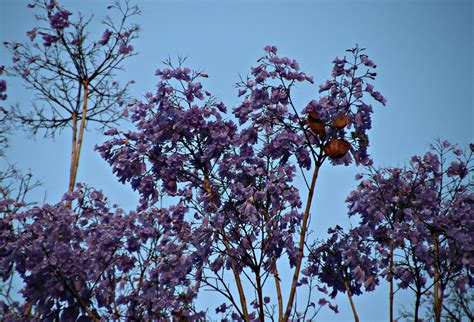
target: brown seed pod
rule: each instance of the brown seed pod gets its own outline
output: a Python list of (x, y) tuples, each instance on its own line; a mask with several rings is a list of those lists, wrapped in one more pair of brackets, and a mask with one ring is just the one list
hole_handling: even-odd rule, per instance
[(312, 121), (308, 119), (309, 126), (312, 131), (316, 134), (320, 135), (321, 136), (325, 136), (326, 133), (325, 128), (325, 124), (321, 120), (313, 121)]
[(338, 115), (334, 118), (332, 123), (333, 127), (338, 128), (344, 128), (348, 123), (348, 118), (347, 116), (342, 114), (343, 115)]
[(316, 134), (321, 136), (325, 136), (326, 135), (325, 126), (324, 122), (321, 120), (318, 113), (314, 111), (310, 111), (307, 118), (307, 122), (311, 130)]
[(326, 155), (333, 159), (338, 159), (344, 157), (349, 150), (351, 146), (350, 143), (344, 140), (340, 139), (333, 139), (326, 143), (323, 149)]

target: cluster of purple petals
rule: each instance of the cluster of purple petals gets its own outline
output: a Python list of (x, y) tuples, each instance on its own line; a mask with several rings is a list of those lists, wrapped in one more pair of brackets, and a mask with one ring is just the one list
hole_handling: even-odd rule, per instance
[[(143, 205), (148, 201), (156, 202), (160, 192), (172, 195), (186, 196), (194, 188), (198, 187), (203, 188), (204, 175), (232, 143), (236, 132), (236, 126), (230, 121), (223, 120), (219, 110), (223, 108), (221, 104), (209, 104), (205, 103), (201, 106), (191, 103), (196, 99), (200, 101), (204, 99), (200, 83), (190, 76), (191, 70), (178, 68), (173, 71), (167, 70), (157, 72), (163, 80), (157, 86), (156, 93), (147, 93), (145, 102), (137, 102), (130, 112), (130, 116), (136, 127), (136, 131), (120, 132), (114, 128), (105, 134), (115, 137), (97, 148), (101, 155), (110, 163), (121, 182), (130, 182), (133, 188), (141, 193)], [(174, 80), (182, 83), (186, 89), (179, 93), (169, 82)]]
[(297, 249), (294, 239), (302, 217), (298, 210), (302, 206), (298, 189), (292, 184), (297, 168), (288, 161), (292, 153), (289, 147), (302, 139), (290, 132), (273, 133), (270, 128), (261, 130), (251, 126), (239, 129), (232, 121), (226, 119), (224, 104), (215, 101), (197, 80), (208, 75), (180, 67), (171, 67), (155, 71), (161, 79), (154, 93), (147, 93), (145, 102), (138, 102), (131, 108), (130, 116), (137, 130), (125, 132), (114, 129), (106, 132), (112, 138), (96, 148), (112, 167), (121, 182), (129, 182), (140, 194), (143, 209), (155, 204), (162, 195), (175, 196), (184, 204), (198, 210), (194, 216), (194, 225), (189, 232), (194, 240), (208, 239), (212, 242), (218, 242), (222, 231), (227, 232), (226, 238), (229, 248), (225, 251), (210, 252), (210, 246), (202, 250), (202, 254), (208, 256), (208, 270), (217, 274), (221, 269), (256, 269), (255, 249), (262, 253), (264, 269), (270, 269), (275, 260), (286, 254), (291, 267), (297, 262)]
[[(342, 159), (332, 160), (332, 164), (350, 164), (354, 159), (357, 164), (369, 164), (370, 160), (367, 153), (368, 141), (367, 130), (371, 129), (371, 115), (373, 111), (372, 106), (363, 100), (363, 94), (368, 93), (374, 99), (385, 105), (386, 99), (366, 81), (375, 79), (376, 73), (372, 71), (376, 66), (364, 53), (364, 49), (358, 47), (348, 50), (353, 57), (352, 61), (337, 58), (333, 61), (334, 65), (332, 74), (333, 79), (320, 86), (319, 93), (328, 93), (318, 99), (313, 100), (301, 111), (292, 103), (291, 96), (295, 84), (305, 82), (313, 83), (313, 78), (301, 71), (299, 65), (295, 60), (285, 57), (280, 57), (276, 47), (268, 45), (265, 49), (267, 54), (258, 60), (259, 64), (251, 69), (251, 76), (239, 83), (238, 95), (243, 97), (243, 102), (232, 111), (242, 125), (249, 121), (267, 131), (280, 132), (282, 137), (287, 137), (288, 144), (282, 149), (295, 156), (300, 165), (308, 169), (311, 163), (310, 152), (316, 160), (316, 149), (322, 150), (324, 144), (333, 139), (343, 139), (351, 143), (351, 150)], [(304, 125), (310, 112), (315, 112), (326, 125), (324, 137), (316, 135)], [(348, 126), (342, 129), (332, 127), (331, 123), (334, 118), (345, 114), (348, 118)], [(279, 146), (274, 150), (280, 150)]]
[(103, 34), (101, 38), (98, 42), (99, 45), (105, 46), (109, 41), (112, 34), (112, 32), (110, 30), (106, 29)]
[(118, 51), (119, 54), (126, 55), (130, 54), (134, 49), (135, 48), (131, 45), (123, 44), (121, 44)]
[(66, 28), (70, 26), (69, 20), (68, 20), (70, 15), (72, 15), (72, 13), (67, 10), (59, 8), (58, 8), (56, 12), (50, 16), (49, 20), (50, 20), (50, 27), (60, 32), (64, 30)]
[(320, 282), (333, 289), (329, 294), (330, 298), (335, 298), (338, 292), (346, 293), (348, 287), (352, 295), (358, 295), (362, 294), (362, 286), (367, 291), (373, 291), (379, 282), (377, 274), (378, 270), (377, 260), (372, 255), (371, 245), (359, 234), (357, 230), (352, 230), (345, 234), (340, 226), (328, 230), (330, 237), (322, 243), (313, 246), (309, 255), (307, 267), (303, 271), (304, 275), (317, 277)]
[(39, 31), (38, 28), (34, 28), (26, 33), (27, 37), (32, 41), (35, 39), (38, 34), (42, 36), (43, 44), (46, 47), (50, 47), (54, 44), (60, 40), (64, 30), (70, 26), (69, 18), (72, 14), (71, 12), (59, 6), (58, 1), (52, 0), (47, 2), (36, 1), (27, 5), (28, 8), (34, 8), (38, 6), (46, 10), (46, 19), (48, 20), (50, 29), (42, 31)]
[[(370, 262), (360, 267), (375, 272), (380, 276), (388, 279), (395, 278), (399, 287), (422, 291), (431, 287), (436, 265), (442, 282), (445, 286), (456, 276), (455, 287), (463, 293), (472, 286), (472, 281), (469, 277), (474, 273), (474, 241), (472, 233), (474, 226), (474, 196), (472, 179), (467, 175), (473, 172), (473, 143), (466, 152), (446, 141), (438, 141), (431, 146), (431, 150), (422, 156), (414, 156), (406, 168), (387, 168), (376, 170), (372, 168), (367, 174), (356, 176), (361, 181), (357, 188), (348, 197), (349, 216), (359, 218), (359, 225), (350, 230), (349, 235), (356, 235), (369, 243), (370, 248), (366, 252), (377, 258), (377, 263)], [(352, 244), (339, 244), (334, 248), (336, 242), (340, 243), (338, 230), (333, 230), (331, 238), (313, 251), (315, 265), (310, 267), (319, 278), (335, 290), (342, 291), (341, 284), (344, 280), (342, 275), (332, 280), (327, 275), (327, 271), (318, 269), (318, 261), (332, 268), (328, 271), (333, 275), (334, 267), (343, 263), (342, 254), (351, 252), (357, 248)], [(395, 255), (393, 272), (389, 271), (390, 259), (390, 252), (392, 248)], [(435, 240), (438, 240), (437, 253), (435, 253)], [(352, 276), (349, 280), (358, 281), (357, 276)], [(362, 251), (356, 258), (364, 257)], [(353, 292), (360, 292), (357, 286)]]
[[(182, 317), (195, 318), (204, 316), (192, 310), (190, 305), (197, 295), (197, 288), (189, 273), (200, 265), (184, 232), (190, 225), (184, 221), (185, 207), (125, 213), (121, 208), (109, 207), (101, 191), (83, 187), (81, 189), (65, 195), (62, 202), (54, 205), (47, 205), (5, 217), (0, 221), (1, 259), (1, 276), (6, 279), (13, 268), (23, 280), (21, 292), (25, 304), (14, 303), (13, 305), (2, 302), (1, 312), (6, 321), (24, 321), (24, 315), (29, 309), (28, 304), (34, 305), (36, 318), (71, 320), (89, 320), (80, 304), (81, 302), (102, 319), (120, 319), (133, 320), (167, 319), (177, 314)], [(74, 205), (72, 210), (68, 207), (70, 203)]]

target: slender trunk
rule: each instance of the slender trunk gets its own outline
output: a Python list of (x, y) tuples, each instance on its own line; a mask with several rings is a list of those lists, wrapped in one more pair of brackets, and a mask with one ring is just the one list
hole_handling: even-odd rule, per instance
[(84, 97), (82, 115), (80, 126), (79, 133), (75, 150), (75, 155), (73, 161), (74, 162), (72, 170), (73, 170), (70, 184), (70, 188), (74, 189), (74, 187), (76, 180), (78, 167), (84, 132), (86, 124), (87, 111), (87, 107), (89, 96), (88, 85), (88, 81), (89, 80), (85, 79), (83, 84), (84, 88)]
[(420, 290), (417, 290), (416, 295), (415, 307), (414, 320), (416, 322), (418, 322), (419, 318), (419, 309), (421, 301), (421, 294)]
[(390, 317), (390, 322), (393, 322), (393, 306), (394, 302), (393, 281), (393, 276), (394, 256), (394, 243), (392, 239), (390, 242), (390, 252), (389, 273), (389, 284), (390, 288), (389, 293), (389, 301), (390, 307), (389, 306), (390, 313), (389, 311)]
[(76, 152), (77, 132), (77, 113), (74, 111), (72, 115), (73, 128), (72, 139), (71, 160), (70, 171), (69, 182), (68, 191), (71, 192), (73, 191), (74, 187), (73, 177), (74, 173), (74, 167), (75, 161), (74, 163)]
[(350, 303), (354, 318), (354, 320), (355, 322), (359, 322), (359, 319), (356, 311), (355, 306), (353, 302), (352, 295), (350, 290), (349, 285), (347, 281), (344, 281), (344, 283), (346, 290)]
[[(242, 308), (242, 312), (244, 321), (249, 321), (249, 317), (245, 294), (242, 283), (240, 278), (240, 274), (238, 271), (234, 261), (232, 261), (232, 269), (234, 276), (239, 295), (240, 300)], [(212, 190), (210, 186), (209, 179), (207, 173), (204, 173), (204, 183), (203, 181), (205, 191), (209, 194), (211, 198), (212, 203)], [(230, 252), (231, 248), (225, 231), (223, 228), (219, 231), (223, 239), (224, 244), (226, 248), (227, 252)]]
[[(82, 116), (81, 121), (79, 133), (79, 137), (77, 139), (77, 113), (73, 111), (72, 118), (73, 126), (71, 159), (70, 174), (68, 191), (72, 192), (74, 189), (77, 173), (77, 171), (82, 143), (86, 120), (87, 112), (87, 105), (89, 97), (88, 86), (88, 81), (87, 79), (83, 81), (84, 91), (84, 95)], [(100, 321), (96, 314), (89, 310), (88, 306), (84, 303), (80, 297), (72, 291), (71, 291), (76, 298), (79, 303), (81, 307), (90, 318), (94, 321)], [(71, 207), (71, 203), (68, 203), (68, 207)]]
[(303, 257), (304, 244), (306, 235), (309, 216), (311, 205), (314, 193), (314, 189), (320, 167), (320, 164), (317, 163), (314, 171), (310, 188), (308, 193), (308, 197), (306, 206), (305, 211), (303, 216), (303, 220), (300, 237), (297, 261), (292, 281), (290, 293), (288, 301), (285, 312), (284, 321), (288, 321), (290, 316), (291, 312), (296, 291), (296, 285), (299, 277), (299, 273), (301, 268)]
[(273, 273), (274, 277), (277, 294), (278, 306), (278, 321), (281, 322), (283, 319), (283, 304), (281, 288), (279, 275), (277, 267), (277, 264), (275, 259), (273, 259), (274, 263)]
[(439, 300), (439, 320), (441, 321), (442, 314), (443, 308), (443, 299), (444, 295), (445, 287), (444, 283), (440, 283), (440, 288), (439, 297), (438, 302)]
[(256, 271), (255, 270), (255, 275), (256, 279), (257, 289), (259, 304), (259, 320), (262, 322), (265, 320), (264, 311), (264, 305), (263, 301), (262, 288), (260, 274), (260, 270), (258, 267)]
[(439, 249), (438, 251), (439, 244), (438, 233), (434, 233), (434, 266), (435, 270), (434, 275), (434, 304), (435, 322), (440, 322), (441, 320), (441, 311), (439, 293), (439, 272), (438, 259), (438, 255)]

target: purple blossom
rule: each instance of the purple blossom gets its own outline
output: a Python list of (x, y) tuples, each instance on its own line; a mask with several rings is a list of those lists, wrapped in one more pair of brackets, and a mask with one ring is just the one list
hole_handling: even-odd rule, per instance
[(121, 44), (118, 51), (119, 54), (127, 55), (131, 53), (134, 49), (135, 48), (131, 45)]
[(98, 44), (102, 45), (102, 46), (106, 45), (109, 41), (112, 34), (112, 32), (107, 29), (106, 29), (103, 34), (101, 38), (98, 42)]
[(362, 62), (364, 65), (369, 67), (376, 68), (376, 64), (374, 64), (374, 62), (370, 59), (369, 59), (367, 55), (363, 54), (359, 56), (361, 57), (360, 58)]
[(49, 47), (53, 44), (60, 40), (59, 36), (49, 34), (41, 32), (38, 33), (42, 35), (43, 43), (43, 44), (45, 47)]
[(70, 26), (69, 20), (68, 20), (70, 15), (72, 15), (72, 13), (67, 10), (63, 9), (60, 9), (54, 14), (49, 17), (51, 27), (56, 30), (61, 31), (66, 28)]
[[(396, 279), (400, 288), (409, 288), (414, 291), (416, 296), (420, 297), (431, 288), (435, 269), (441, 277), (440, 287), (446, 287), (454, 276), (466, 276), (473, 273), (474, 265), (471, 232), (474, 226), (471, 214), (474, 209), (469, 200), (473, 200), (473, 194), (467, 187), (472, 187), (472, 178), (467, 177), (468, 172), (473, 169), (473, 153), (469, 151), (462, 152), (457, 146), (445, 141), (438, 140), (424, 156), (414, 156), (407, 168), (386, 168), (378, 170), (371, 168), (359, 185), (348, 197), (349, 215), (360, 219), (359, 226), (353, 228), (368, 240), (373, 240), (372, 253), (378, 257), (378, 265), (382, 270), (379, 275), (388, 279)], [(393, 272), (389, 272), (389, 258), (392, 251), (402, 255), (396, 257)], [(371, 278), (363, 282), (366, 289), (373, 289), (375, 280)], [(354, 273), (360, 278), (364, 277), (358, 268)], [(439, 243), (435, 249), (434, 242), (437, 238)], [(418, 313), (418, 305), (415, 310), (415, 317)], [(440, 264), (434, 266), (435, 261)]]
[[(12, 239), (8, 227), (0, 225), (2, 238), (10, 236), (0, 263), (3, 272), (8, 274), (13, 263), (24, 282), (22, 293), (28, 294), (30, 303), (34, 304), (37, 317), (49, 317), (60, 312), (42, 304), (46, 298), (61, 302), (76, 303), (77, 312), (62, 311), (62, 318), (77, 316), (84, 308), (75, 300), (76, 292), (89, 299), (84, 305), (94, 305), (96, 316), (105, 319), (112, 319), (114, 312), (111, 307), (117, 307), (129, 318), (145, 317), (151, 319), (161, 316), (169, 316), (187, 306), (196, 297), (196, 291), (188, 275), (199, 261), (187, 254), (186, 247), (180, 240), (179, 231), (185, 227), (184, 221), (173, 222), (168, 219), (176, 214), (177, 209), (169, 210), (162, 209), (140, 214), (133, 211), (127, 214), (119, 208), (113, 209), (108, 208), (102, 192), (86, 188), (66, 196), (64, 202), (54, 205), (47, 205), (16, 214), (8, 219), (24, 223), (20, 233)], [(145, 279), (140, 280), (138, 275), (131, 279), (127, 278), (133, 273), (136, 266), (148, 243), (156, 243), (160, 259), (148, 260), (146, 266), (142, 266), (142, 275)], [(191, 318), (202, 316), (202, 312), (182, 312)], [(77, 206), (74, 212), (66, 206), (67, 200), (73, 201)], [(150, 312), (147, 308), (151, 305), (156, 305), (161, 308), (160, 312)], [(163, 238), (162, 229), (167, 230), (168, 238)], [(132, 289), (124, 288), (127, 283), (133, 283)]]
[(268, 45), (269, 46), (265, 46), (264, 50), (268, 53), (276, 55), (278, 50), (276, 46), (272, 46)]

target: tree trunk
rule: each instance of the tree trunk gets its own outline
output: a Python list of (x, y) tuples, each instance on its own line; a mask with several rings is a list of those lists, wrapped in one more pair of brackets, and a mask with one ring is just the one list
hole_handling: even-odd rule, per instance
[(303, 258), (304, 244), (306, 235), (307, 227), (311, 205), (314, 193), (315, 184), (317, 180), (318, 174), (320, 168), (320, 164), (316, 164), (312, 179), (311, 185), (309, 190), (308, 195), (305, 211), (303, 216), (303, 220), (300, 237), (298, 255), (297, 261), (292, 281), (290, 293), (284, 317), (284, 321), (288, 321), (290, 316), (291, 312), (296, 291), (296, 285), (298, 280), (302, 262)]
[(352, 296), (349, 285), (347, 281), (344, 282), (344, 283), (346, 290), (350, 303), (354, 318), (354, 320), (355, 322), (359, 322), (358, 314), (357, 314), (354, 303), (353, 302)]

